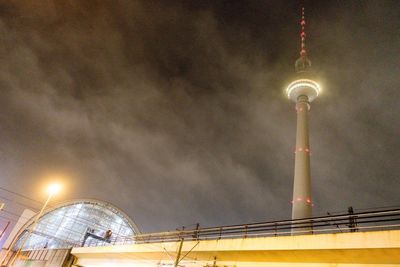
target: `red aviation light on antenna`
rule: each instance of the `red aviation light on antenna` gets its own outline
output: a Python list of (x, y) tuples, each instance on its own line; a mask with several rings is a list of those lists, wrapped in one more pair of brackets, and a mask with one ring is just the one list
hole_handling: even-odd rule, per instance
[(301, 46), (300, 55), (303, 57), (307, 56), (306, 55), (305, 37), (306, 37), (305, 27), (306, 23), (305, 16), (305, 10), (303, 6), (302, 11), (302, 15), (300, 23), (301, 27), (301, 31), (300, 35), (301, 39)]

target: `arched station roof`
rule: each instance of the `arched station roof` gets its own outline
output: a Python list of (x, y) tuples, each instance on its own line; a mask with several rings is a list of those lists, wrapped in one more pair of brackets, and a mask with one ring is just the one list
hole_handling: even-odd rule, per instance
[(35, 218), (31, 218), (19, 232), (13, 247), (17, 249), (23, 244), (23, 250), (46, 248), (67, 248), (76, 246), (80, 246), (89, 228), (96, 236), (104, 236), (105, 232), (111, 229), (112, 233), (112, 238), (116, 239), (129, 237), (141, 233), (135, 223), (123, 212), (112, 204), (103, 201), (92, 199), (80, 199), (61, 203), (45, 211), (38, 221), (30, 237), (25, 241), (28, 235), (29, 229), (32, 228)]

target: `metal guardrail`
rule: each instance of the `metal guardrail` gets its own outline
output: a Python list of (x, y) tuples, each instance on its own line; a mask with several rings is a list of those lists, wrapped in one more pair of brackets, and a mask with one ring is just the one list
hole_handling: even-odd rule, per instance
[(195, 240), (211, 240), (235, 238), (259, 237), (309, 234), (368, 231), (385, 230), (400, 229), (400, 209), (384, 209), (380, 210), (370, 211), (348, 214), (341, 214), (316, 217), (304, 219), (276, 221), (236, 225), (202, 228), (191, 230), (185, 230), (154, 233), (140, 234), (131, 237), (117, 238), (111, 238), (111, 243), (101, 242), (88, 242), (87, 246), (101, 246), (118, 245), (140, 243), (173, 242), (179, 241), (183, 239), (186, 241)]

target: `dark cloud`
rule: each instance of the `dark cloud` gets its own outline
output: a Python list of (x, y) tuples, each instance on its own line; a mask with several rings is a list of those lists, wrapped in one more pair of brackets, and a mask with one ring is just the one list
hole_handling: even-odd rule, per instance
[[(111, 202), (125, 210), (144, 231), (165, 230), (199, 222), (204, 226), (290, 218), (293, 173), (295, 126), (294, 104), (285, 98), (283, 89), (293, 71), (293, 64), (298, 55), (298, 4), (281, 1), (151, 1), (61, 0), (33, 1), (21, 0), (0, 4), (0, 154), (1, 184), (5, 187), (37, 199), (45, 197), (39, 189), (42, 177), (51, 173), (61, 173), (68, 177), (68, 190), (58, 200), (73, 198), (96, 198)], [(309, 33), (308, 43), (311, 57), (325, 88), (321, 97), (312, 104), (311, 129), (313, 186), (316, 203), (315, 214), (345, 209), (350, 205), (361, 208), (395, 205), (400, 201), (396, 186), (399, 182), (399, 106), (397, 102), (400, 81), (398, 77), (400, 16), (397, 2), (390, 1), (336, 2), (308, 3)]]

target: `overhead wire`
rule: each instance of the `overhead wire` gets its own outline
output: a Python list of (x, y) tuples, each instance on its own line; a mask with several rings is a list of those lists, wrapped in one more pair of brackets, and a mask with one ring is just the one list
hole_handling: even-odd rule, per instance
[(28, 205), (15, 200), (5, 197), (1, 195), (0, 194), (0, 198), (9, 202), (16, 204), (20, 206), (34, 210), (38, 210), (38, 208), (36, 207), (30, 206)]
[(43, 204), (42, 202), (37, 200), (30, 197), (28, 197), (24, 195), (8, 189), (0, 186), (0, 190), (2, 190), (9, 193), (13, 194), (25, 199), (35, 202), (41, 205)]

